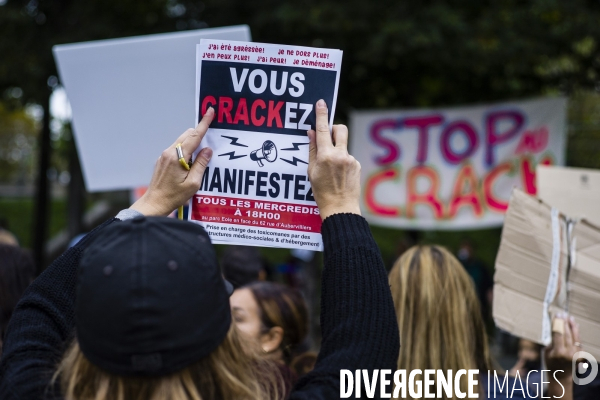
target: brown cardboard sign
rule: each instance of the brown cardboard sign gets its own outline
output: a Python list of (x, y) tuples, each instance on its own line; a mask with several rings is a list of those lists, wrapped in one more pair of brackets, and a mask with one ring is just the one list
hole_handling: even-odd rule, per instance
[(563, 310), (574, 316), (579, 325), (583, 350), (600, 359), (600, 228), (584, 220), (573, 220), (539, 200), (515, 188), (512, 194), (505, 220), (499, 252), (496, 261), (493, 314), (497, 326), (517, 336), (545, 345), (550, 344), (552, 328), (552, 315)]
[(600, 199), (600, 170), (553, 166), (548, 166), (539, 164), (536, 169), (537, 191), (537, 197), (549, 205), (558, 209), (563, 213), (572, 218), (584, 219), (597, 225), (600, 225), (600, 207), (598, 207)]

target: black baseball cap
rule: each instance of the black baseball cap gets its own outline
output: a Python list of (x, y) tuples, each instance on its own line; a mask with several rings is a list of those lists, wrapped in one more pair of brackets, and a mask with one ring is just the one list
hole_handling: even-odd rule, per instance
[(84, 252), (80, 266), (75, 311), (76, 333), (81, 351), (91, 363), (113, 374), (132, 376), (161, 376), (183, 369), (208, 355), (223, 342), (231, 323), (229, 296), (234, 289), (221, 275), (214, 248), (205, 230), (197, 224), (164, 217), (137, 217), (131, 220), (116, 221), (101, 230)]

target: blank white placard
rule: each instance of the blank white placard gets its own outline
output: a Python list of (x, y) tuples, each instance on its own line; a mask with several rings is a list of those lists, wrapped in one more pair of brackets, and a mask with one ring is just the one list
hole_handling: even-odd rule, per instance
[(54, 46), (53, 50), (61, 81), (67, 93), (72, 109), (74, 134), (87, 190), (93, 192), (135, 188), (149, 183), (156, 160), (164, 149), (173, 143), (177, 137), (187, 129), (194, 126), (195, 114), (195, 91), (196, 45), (203, 38), (245, 41), (251, 41), (249, 26), (243, 25), (233, 27), (204, 29), (179, 33), (161, 34)]

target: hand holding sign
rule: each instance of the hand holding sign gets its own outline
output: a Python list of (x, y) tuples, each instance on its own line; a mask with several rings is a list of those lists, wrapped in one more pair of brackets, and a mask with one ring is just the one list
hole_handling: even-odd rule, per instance
[(564, 313), (559, 313), (553, 321), (552, 330), (552, 344), (545, 349), (545, 358), (547, 367), (552, 371), (555, 379), (551, 379), (548, 389), (548, 395), (558, 398), (568, 399), (572, 399), (573, 384), (572, 365), (573, 356), (580, 350), (580, 345), (579, 324), (575, 322), (574, 317), (569, 317)]
[(347, 152), (348, 136), (347, 126), (341, 125), (333, 125), (333, 141), (329, 131), (327, 106), (323, 100), (319, 100), (316, 105), (316, 133), (313, 129), (307, 132), (310, 140), (308, 173), (313, 190), (314, 197), (319, 207), (322, 220), (333, 214), (342, 213), (349, 213), (360, 214), (359, 200), (360, 192), (360, 163)]
[[(206, 169), (200, 189), (191, 200), (189, 218), (205, 227), (213, 243), (290, 248), (317, 251), (323, 250), (321, 231), (322, 221), (307, 172), (309, 145), (307, 131), (316, 125), (315, 103), (320, 99), (324, 103), (321, 118), (331, 149), (323, 147), (323, 166), (315, 168), (315, 176), (324, 178), (322, 197), (325, 211), (331, 209), (329, 199), (335, 199), (335, 193), (330, 193), (330, 182), (337, 183), (329, 174), (339, 158), (328, 158), (327, 153), (333, 156), (338, 153), (348, 155), (346, 149), (334, 149), (328, 129), (333, 120), (339, 81), (342, 54), (340, 50), (302, 47), (263, 43), (249, 43), (219, 40), (202, 40), (196, 49), (196, 98), (197, 122), (209, 106), (214, 107), (215, 117), (200, 147), (210, 147), (216, 152)], [(343, 207), (339, 212), (351, 211)]]
[(146, 193), (129, 208), (140, 212), (147, 216), (166, 216), (179, 206), (187, 202), (200, 187), (202, 178), (207, 165), (212, 155), (212, 150), (208, 147), (203, 149), (198, 155), (190, 170), (186, 171), (179, 163), (175, 147), (180, 142), (185, 159), (189, 159), (200, 143), (214, 117), (214, 110), (210, 107), (196, 128), (186, 130), (169, 148), (165, 149), (157, 161), (151, 182)]

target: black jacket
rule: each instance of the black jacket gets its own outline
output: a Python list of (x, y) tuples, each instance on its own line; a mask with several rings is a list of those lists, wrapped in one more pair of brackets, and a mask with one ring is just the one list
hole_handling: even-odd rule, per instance
[[(340, 369), (356, 370), (390, 369), (395, 371), (400, 344), (398, 328), (386, 272), (377, 246), (363, 217), (350, 214), (338, 214), (325, 219), (322, 228), (325, 264), (322, 279), (321, 321), (322, 345), (314, 370), (299, 380), (291, 394), (290, 399), (339, 399), (340, 387)], [(50, 379), (66, 347), (73, 338), (74, 326), (74, 305), (78, 266), (83, 252), (93, 236), (101, 233), (104, 227), (119, 220), (111, 219), (93, 231), (53, 262), (30, 286), (19, 303), (9, 324), (0, 363), (0, 400), (58, 398), (55, 388), (50, 388)]]

